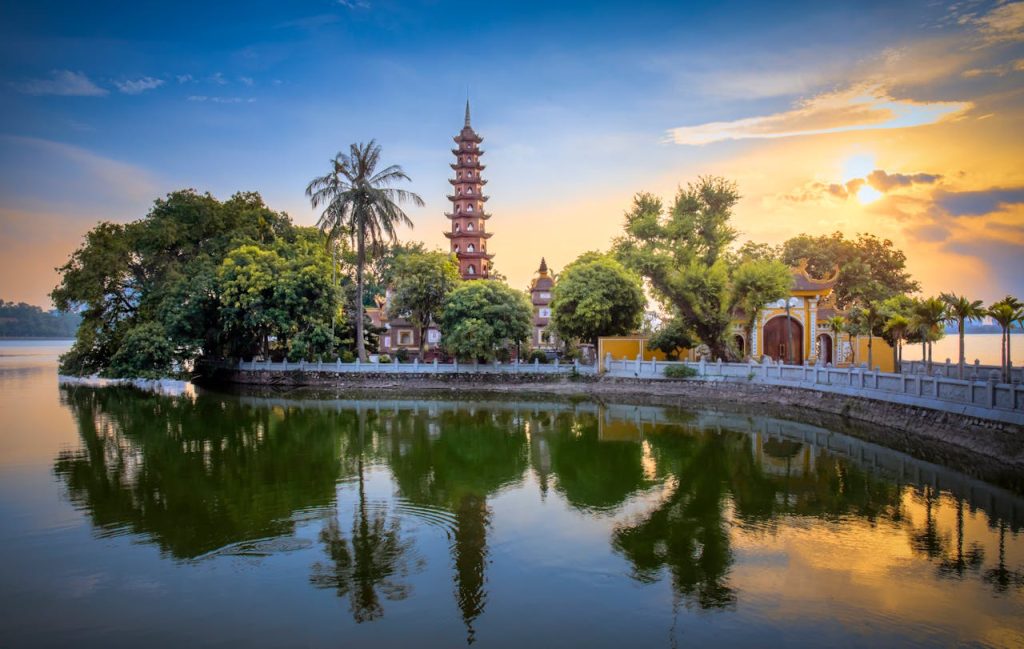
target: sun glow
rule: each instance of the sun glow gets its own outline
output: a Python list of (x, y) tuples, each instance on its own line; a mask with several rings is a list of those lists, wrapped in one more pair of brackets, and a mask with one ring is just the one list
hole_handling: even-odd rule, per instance
[(883, 196), (883, 193), (870, 186), (865, 184), (858, 189), (857, 196), (858, 201), (862, 204), (868, 204), (877, 200)]

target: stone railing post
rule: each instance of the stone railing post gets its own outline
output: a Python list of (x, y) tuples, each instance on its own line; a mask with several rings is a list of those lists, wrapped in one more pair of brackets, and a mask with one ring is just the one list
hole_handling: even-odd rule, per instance
[(641, 367), (642, 359), (642, 353), (638, 353), (635, 360), (635, 372), (638, 377), (642, 370), (642, 365)]
[(540, 372), (539, 367), (539, 358), (535, 357), (533, 361), (533, 373), (537, 374), (538, 373)]
[(973, 380), (981, 380), (980, 365), (980, 359), (975, 359), (973, 366), (973, 372), (970, 378)]
[(457, 374), (459, 373), (459, 365), (458, 361), (456, 356), (456, 358), (453, 358), (453, 372)]
[(706, 358), (702, 355), (698, 364), (698, 375), (701, 377), (705, 377), (707, 373), (706, 370)]
[(336, 371), (340, 372), (341, 370), (341, 362), (340, 357), (336, 357), (335, 367)]
[(573, 359), (573, 366), (574, 372), (578, 374), (579, 372), (580, 366), (580, 362), (578, 358)]
[(438, 359), (436, 356), (433, 360), (433, 373), (436, 374), (439, 372), (439, 366)]
[(989, 378), (986, 384), (986, 406), (989, 408), (994, 408), (996, 403), (996, 394), (995, 390), (997, 379), (996, 377), (997, 373), (994, 369), (990, 374)]
[(607, 371), (611, 369), (610, 367), (612, 360), (612, 356), (610, 352), (606, 354), (604, 365), (604, 370)]

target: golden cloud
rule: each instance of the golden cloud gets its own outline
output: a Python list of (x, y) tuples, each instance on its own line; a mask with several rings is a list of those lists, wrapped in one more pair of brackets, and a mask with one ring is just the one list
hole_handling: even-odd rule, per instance
[(674, 128), (669, 131), (670, 139), (678, 144), (703, 145), (727, 140), (778, 138), (875, 129), (907, 128), (935, 123), (961, 115), (974, 106), (971, 102), (920, 102), (904, 99), (894, 99), (882, 86), (861, 84), (842, 90), (825, 93), (800, 101), (790, 110), (774, 114), (724, 122), (713, 122), (694, 126)]

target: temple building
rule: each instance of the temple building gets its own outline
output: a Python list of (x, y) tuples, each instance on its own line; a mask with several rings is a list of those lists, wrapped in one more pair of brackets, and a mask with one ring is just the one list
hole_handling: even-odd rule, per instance
[(833, 350), (837, 348), (827, 325), (828, 318), (836, 314), (834, 303), (829, 299), (838, 276), (838, 268), (829, 279), (813, 279), (807, 272), (807, 260), (802, 260), (800, 264), (792, 269), (793, 281), (790, 297), (771, 303), (761, 310), (756, 319), (751, 342), (747, 340), (741, 323), (735, 321), (733, 327), (734, 345), (742, 357), (750, 355), (757, 359), (767, 356), (776, 361), (781, 360), (786, 363), (801, 364), (806, 360), (814, 363), (820, 354), (823, 362), (835, 363)]
[(458, 146), (451, 151), (456, 157), (456, 162), (451, 165), (455, 175), (449, 181), (453, 186), (453, 193), (447, 197), (452, 203), (452, 212), (445, 214), (451, 220), (451, 230), (444, 235), (451, 241), (451, 251), (457, 256), (460, 273), (463, 279), (486, 279), (489, 275), (491, 255), (487, 253), (487, 241), (492, 235), (486, 231), (485, 223), (492, 216), (484, 211), (484, 203), (489, 199), (481, 192), (486, 181), (480, 176), (485, 166), (480, 163), (480, 156), (484, 153), (478, 148), (483, 139), (471, 128), (470, 107), (467, 99), (464, 127), (454, 140)]
[(545, 350), (555, 350), (557, 345), (557, 339), (553, 331), (549, 327), (551, 316), (551, 305), (554, 283), (554, 279), (549, 272), (546, 260), (542, 258), (538, 270), (529, 287), (530, 298), (533, 309), (533, 334), (531, 343), (533, 348)]

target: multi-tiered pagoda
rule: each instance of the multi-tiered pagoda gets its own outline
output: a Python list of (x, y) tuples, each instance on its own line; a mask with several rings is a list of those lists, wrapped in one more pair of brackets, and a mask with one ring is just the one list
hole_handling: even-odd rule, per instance
[(483, 139), (471, 128), (469, 103), (467, 99), (464, 128), (454, 139), (458, 147), (452, 150), (456, 157), (456, 163), (451, 165), (456, 175), (449, 181), (453, 186), (453, 194), (447, 197), (453, 204), (452, 212), (445, 215), (451, 220), (451, 231), (444, 234), (451, 240), (451, 251), (456, 254), (462, 279), (488, 278), (492, 255), (487, 253), (487, 241), (491, 235), (485, 228), (485, 223), (492, 216), (484, 211), (484, 204), (489, 198), (481, 193), (485, 181), (480, 174), (485, 167), (478, 162), (482, 153), (479, 146)]

